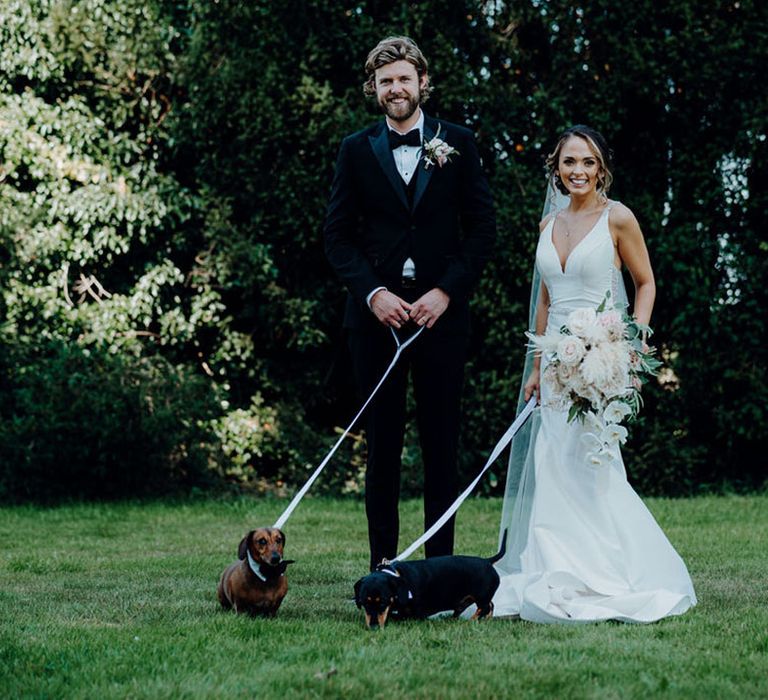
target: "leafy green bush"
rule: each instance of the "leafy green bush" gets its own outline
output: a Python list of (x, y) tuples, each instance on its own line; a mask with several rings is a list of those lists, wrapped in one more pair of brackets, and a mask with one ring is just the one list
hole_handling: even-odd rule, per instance
[[(158, 470), (157, 479), (141, 478), (143, 484), (166, 487), (173, 477), (186, 482), (187, 461), (192, 474), (200, 468), (199, 459), (184, 456), (194, 443), (191, 435), (161, 421), (173, 412), (149, 414), (153, 406), (120, 382), (120, 362), (133, 385), (150, 385), (166, 404), (182, 407), (194, 387), (195, 397), (180, 414), (189, 430), (199, 430), (202, 443), (214, 425), (236, 422), (237, 413), (268, 379), (256, 354), (253, 333), (235, 320), (229, 289), (252, 284), (254, 270), (276, 306), (297, 306), (270, 282), (274, 270), (257, 245), (248, 246), (229, 235), (228, 202), (182, 184), (183, 170), (168, 167), (172, 136), (169, 117), (180, 91), (174, 87), (180, 38), (171, 14), (181, 6), (135, 0), (40, 0), (4, 3), (0, 8), (0, 301), (5, 343), (18, 348), (13, 375), (0, 391), (0, 403), (13, 409), (13, 426), (7, 426), (5, 456), (7, 473), (28, 474), (30, 479), (5, 486), (6, 493), (27, 494), (29, 483), (44, 483), (45, 470), (55, 465), (44, 444), (56, 444), (56, 433), (44, 417), (62, 421), (64, 386), (74, 383), (83, 407), (114, 399), (116, 415), (105, 409), (88, 414), (93, 430), (85, 435), (78, 461), (95, 480), (92, 489), (85, 485), (89, 479), (52, 480), (49, 492), (64, 496), (68, 482), (73, 495), (106, 495), (134, 491), (120, 475), (134, 471), (135, 448), (120, 449), (123, 440), (140, 437), (152, 454), (147, 464)], [(230, 476), (234, 470), (264, 471), (271, 476), (279, 471), (275, 463), (292, 463), (276, 434), (274, 451), (248, 465), (224, 442), (234, 461), (221, 452), (209, 452), (211, 474)], [(62, 393), (49, 396), (28, 385), (42, 373)], [(163, 384), (160, 378), (171, 366), (178, 377)], [(142, 429), (123, 431), (123, 419)], [(42, 442), (33, 440), (34, 430), (40, 430)], [(92, 379), (85, 358), (94, 362)], [(305, 323), (307, 335), (318, 334)]]
[(216, 452), (216, 441), (204, 424), (217, 410), (207, 381), (160, 358), (132, 358), (96, 348), (84, 348), (52, 342), (43, 348), (6, 347), (0, 371), (3, 401), (0, 407), (0, 497), (4, 500), (30, 500), (41, 501), (73, 497), (112, 498), (151, 494), (185, 487), (211, 485), (210, 463)]

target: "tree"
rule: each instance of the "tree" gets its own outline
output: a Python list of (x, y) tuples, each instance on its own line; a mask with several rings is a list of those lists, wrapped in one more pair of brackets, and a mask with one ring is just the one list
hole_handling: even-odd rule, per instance
[[(320, 230), (340, 138), (380, 117), (374, 104), (361, 96), (366, 52), (388, 33), (414, 35), (429, 59), (434, 90), (426, 111), (473, 128), (493, 188), (499, 221), (497, 251), (474, 296), (475, 338), (465, 389), (462, 470), (474, 473), (511, 419), (520, 380), (531, 269), (544, 193), (543, 161), (561, 129), (583, 121), (603, 131), (616, 154), (615, 197), (632, 207), (645, 233), (657, 276), (658, 298), (653, 324), (666, 371), (646, 393), (646, 406), (626, 451), (629, 471), (642, 492), (675, 494), (730, 485), (745, 489), (762, 485), (768, 405), (761, 389), (766, 365), (765, 278), (768, 249), (762, 229), (766, 200), (766, 56), (768, 7), (753, 1), (676, 0), (672, 3), (544, 0), (517, 2), (330, 2), (107, 0), (9, 0), (0, 7), (0, 306), (5, 316), (1, 337), (19, 361), (0, 370), (0, 438), (23, 445), (31, 433), (13, 429), (35, 412), (20, 398), (31, 384), (13, 367), (41, 367), (66, 375), (67, 361), (82, 372), (80, 352), (112, 387), (121, 367), (188, 411), (179, 423), (197, 426), (198, 446), (218, 474), (263, 485), (299, 481), (357, 409), (339, 319), (344, 292), (324, 259)], [(359, 489), (360, 440), (347, 445), (317, 486), (341, 490)], [(420, 487), (416, 433), (408, 433), (405, 452), (406, 491)], [(191, 454), (186, 427), (157, 454)]]

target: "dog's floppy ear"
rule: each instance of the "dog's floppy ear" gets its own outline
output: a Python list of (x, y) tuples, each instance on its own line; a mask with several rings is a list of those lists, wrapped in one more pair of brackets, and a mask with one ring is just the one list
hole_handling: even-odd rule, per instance
[(238, 548), (238, 558), (243, 561), (246, 558), (248, 549), (255, 531), (251, 529), (241, 541)]
[(360, 578), (354, 585), (355, 603), (358, 608), (360, 608), (362, 604), (360, 597), (360, 591), (361, 585), (363, 581), (363, 578)]
[(282, 543), (284, 547), (286, 542), (286, 537), (284, 531), (281, 529), (277, 529), (282, 538)]

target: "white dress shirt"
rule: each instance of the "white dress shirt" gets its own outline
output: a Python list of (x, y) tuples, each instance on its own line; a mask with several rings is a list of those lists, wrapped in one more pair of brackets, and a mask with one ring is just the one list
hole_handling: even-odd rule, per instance
[[(420, 160), (422, 148), (404, 145), (393, 149), (392, 153), (397, 170), (406, 185), (410, 183)], [(420, 116), (414, 127), (406, 132), (399, 132), (387, 119), (386, 123), (389, 130), (404, 135), (418, 129), (420, 141), (423, 141), (424, 112), (420, 110)], [(404, 262), (403, 271), (403, 277), (415, 277), (415, 263), (410, 257)], [(387, 289), (382, 286), (374, 289), (367, 295), (366, 301), (370, 309), (372, 297), (379, 291)]]
[[(410, 183), (420, 158), (422, 149), (421, 147), (409, 146), (402, 145), (392, 150), (392, 152), (396, 167), (399, 173), (406, 185)], [(420, 111), (420, 116), (414, 127), (405, 133), (399, 131), (391, 125), (389, 121), (386, 122), (389, 130), (404, 135), (414, 130), (418, 130), (421, 142), (423, 137), (424, 113)]]

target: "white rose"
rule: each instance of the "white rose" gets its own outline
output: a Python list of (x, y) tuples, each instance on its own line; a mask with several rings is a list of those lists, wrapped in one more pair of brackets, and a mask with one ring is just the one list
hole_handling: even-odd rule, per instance
[(559, 360), (563, 363), (569, 365), (575, 365), (579, 363), (584, 356), (586, 349), (582, 340), (575, 336), (566, 336), (557, 344), (557, 355)]
[(631, 408), (627, 403), (620, 401), (611, 401), (604, 410), (603, 417), (606, 423), (613, 424), (620, 423), (626, 417), (631, 414)]
[(598, 314), (598, 320), (600, 324), (607, 327), (613, 325), (622, 323), (622, 315), (615, 309), (609, 309)]
[(599, 324), (606, 329), (608, 336), (611, 340), (617, 340), (623, 338), (625, 329), (622, 314), (615, 310), (610, 310), (599, 314), (598, 319)]
[(585, 307), (576, 309), (569, 314), (566, 323), (567, 328), (575, 335), (582, 336), (586, 328), (594, 324), (596, 319), (596, 313), (593, 308)]

